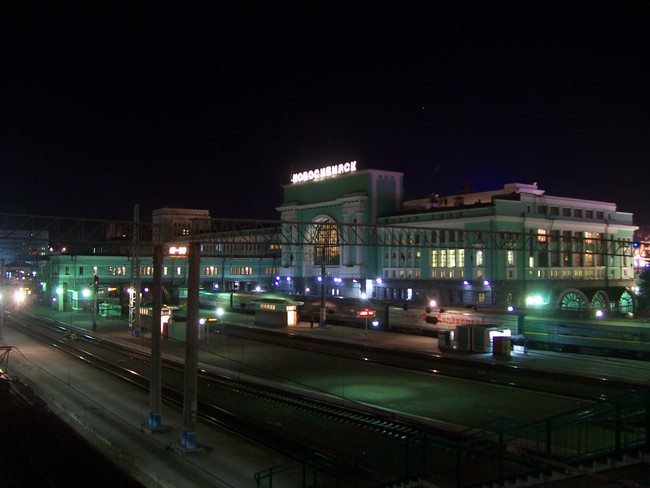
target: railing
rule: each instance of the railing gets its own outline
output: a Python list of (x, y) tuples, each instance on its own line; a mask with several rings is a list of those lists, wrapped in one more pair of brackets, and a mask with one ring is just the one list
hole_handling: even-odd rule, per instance
[(506, 420), (493, 422), (445, 437), (422, 434), (398, 442), (374, 447), (335, 459), (316, 455), (254, 474), (258, 488), (316, 488), (381, 487), (419, 478), (443, 481), (452, 486), (469, 487), (490, 483), (500, 483), (509, 478), (546, 472), (559, 464), (569, 466), (608, 456), (619, 456), (625, 452), (648, 447), (650, 436), (650, 419), (647, 414), (650, 403), (650, 391), (645, 389), (570, 412), (525, 425)]

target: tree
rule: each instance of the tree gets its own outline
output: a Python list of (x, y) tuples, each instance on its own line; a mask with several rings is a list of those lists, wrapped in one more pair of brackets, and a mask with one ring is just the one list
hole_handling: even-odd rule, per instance
[(639, 289), (638, 302), (638, 311), (650, 309), (650, 268), (645, 268), (639, 275), (638, 280), (640, 291)]

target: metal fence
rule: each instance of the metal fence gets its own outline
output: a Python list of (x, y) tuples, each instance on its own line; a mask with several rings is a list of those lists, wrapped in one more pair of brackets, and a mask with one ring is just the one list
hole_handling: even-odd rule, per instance
[(565, 469), (587, 461), (610, 456), (619, 456), (628, 451), (647, 448), (650, 435), (650, 420), (647, 414), (650, 398), (649, 390), (644, 389), (573, 411), (528, 424), (519, 424), (506, 420), (485, 424), (447, 437), (422, 434), (384, 445), (372, 446), (366, 450), (337, 458), (315, 455), (254, 474), (258, 488), (355, 488), (384, 487), (419, 479), (436, 480), (455, 487), (471, 487), (489, 483), (502, 483), (508, 479), (547, 472), (560, 465)]

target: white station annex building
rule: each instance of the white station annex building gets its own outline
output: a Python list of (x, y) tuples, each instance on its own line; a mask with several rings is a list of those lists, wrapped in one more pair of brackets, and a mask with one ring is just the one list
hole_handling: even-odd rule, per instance
[[(432, 194), (420, 199), (404, 201), (404, 176), (402, 172), (360, 168), (356, 160), (293, 174), (284, 188), (284, 198), (278, 208), (278, 228), (285, 223), (299, 223), (304, 242), (270, 242), (260, 237), (258, 245), (228, 246), (208, 241), (201, 243), (200, 283), (203, 289), (222, 291), (273, 291), (303, 295), (319, 295), (324, 285), (328, 296), (367, 297), (390, 300), (435, 300), (442, 306), (519, 307), (533, 307), (550, 311), (600, 309), (618, 313), (630, 313), (635, 311), (633, 245), (633, 214), (618, 211), (615, 203), (549, 195), (535, 184), (509, 183), (495, 190), (444, 195)], [(99, 253), (76, 255), (52, 255), (43, 276), (43, 296), (60, 307), (82, 308), (82, 288), (91, 286), (96, 275), (101, 289), (124, 304), (134, 274), (133, 263), (137, 262), (144, 301), (152, 275), (152, 257), (144, 254), (136, 261), (133, 256)], [(168, 251), (163, 264), (163, 301), (172, 301), (187, 283), (187, 260), (180, 250), (193, 239), (190, 235), (193, 220), (211, 218), (207, 210), (164, 208), (153, 211), (152, 223), (161, 226)], [(358, 237), (359, 229), (376, 240)]]

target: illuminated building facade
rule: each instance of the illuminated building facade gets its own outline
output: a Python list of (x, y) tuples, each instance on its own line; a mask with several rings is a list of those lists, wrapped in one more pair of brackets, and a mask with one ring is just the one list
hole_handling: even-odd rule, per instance
[[(621, 312), (633, 312), (635, 299), (631, 291), (634, 285), (634, 264), (632, 255), (634, 227), (632, 214), (618, 211), (614, 203), (553, 196), (548, 195), (535, 184), (513, 183), (495, 191), (470, 192), (404, 202), (404, 212), (398, 216), (381, 217), (377, 222), (383, 226), (406, 225), (412, 227), (433, 229), (435, 246), (429, 249), (416, 246), (383, 249), (384, 298), (404, 298), (410, 294), (423, 293), (441, 303), (480, 306), (494, 306), (541, 307), (553, 310), (583, 310), (593, 308)], [(470, 247), (459, 247), (463, 235), (469, 232), (478, 237)]]
[[(258, 234), (259, 239), (246, 235), (240, 242), (201, 242), (200, 286), (209, 290), (230, 291), (274, 290), (289, 293), (318, 295), (323, 285), (328, 295), (360, 297), (365, 296), (391, 300), (436, 299), (441, 306), (503, 307), (539, 307), (549, 310), (588, 310), (594, 308), (625, 313), (634, 311), (634, 263), (632, 252), (634, 233), (633, 214), (618, 211), (614, 203), (548, 195), (535, 184), (512, 183), (495, 190), (463, 193), (404, 201), (402, 172), (357, 168), (356, 161), (294, 174), (284, 189), (283, 202), (279, 205), (280, 227), (258, 231), (280, 235), (281, 222), (296, 224), (304, 241), (278, 242), (283, 238)], [(49, 268), (49, 290), (65, 282), (79, 284), (79, 262), (84, 261), (84, 280), (86, 267), (90, 266), (103, 284), (114, 286), (121, 295), (129, 283), (131, 260), (121, 256), (76, 256), (76, 266), (69, 256), (53, 256)], [(154, 223), (166, 223), (165, 242), (179, 250), (189, 241), (192, 220), (210, 218), (207, 210), (163, 209), (154, 212)], [(166, 290), (186, 286), (187, 260), (183, 254), (168, 254), (163, 265), (163, 283)], [(355, 226), (372, 226), (380, 237), (376, 246), (356, 240), (350, 229)], [(151, 256), (139, 257), (142, 286), (151, 280)], [(165, 300), (174, 295), (168, 291)]]

